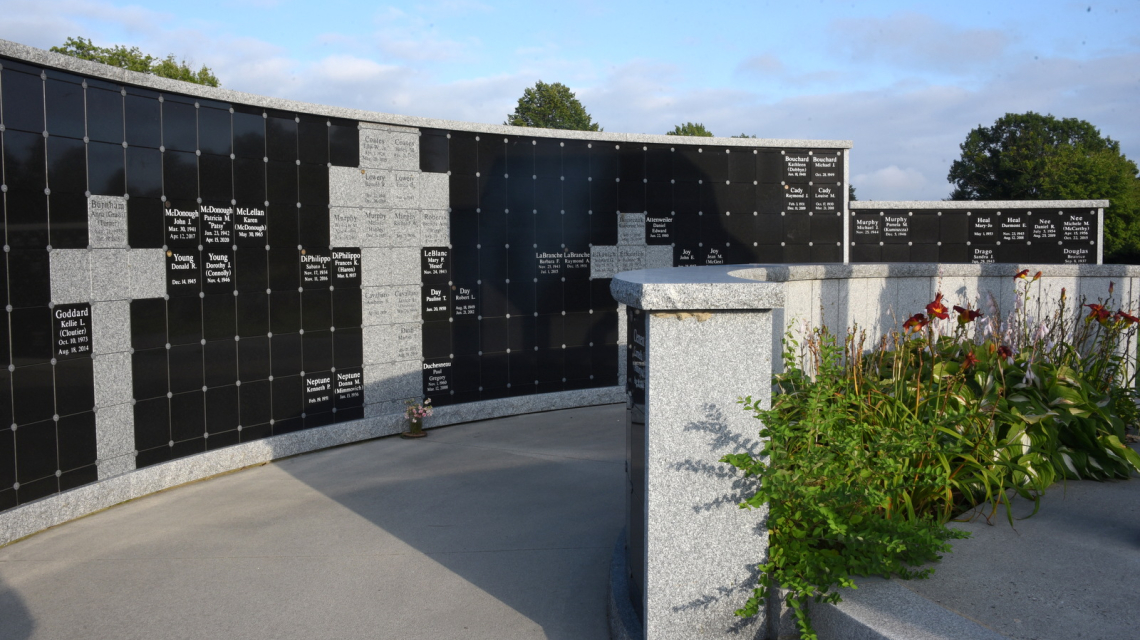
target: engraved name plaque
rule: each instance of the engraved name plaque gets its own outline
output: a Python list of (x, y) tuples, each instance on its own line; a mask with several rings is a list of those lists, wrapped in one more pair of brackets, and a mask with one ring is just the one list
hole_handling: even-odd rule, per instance
[(91, 309), (90, 304), (84, 303), (74, 304), (57, 305), (52, 309), (53, 327), (53, 358), (58, 360), (89, 356), (92, 349), (91, 316)]

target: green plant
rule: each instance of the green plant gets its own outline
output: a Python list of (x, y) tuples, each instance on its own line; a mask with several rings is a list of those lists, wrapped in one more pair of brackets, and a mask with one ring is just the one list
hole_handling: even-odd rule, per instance
[(1136, 318), (1125, 311), (1110, 312), (1111, 299), (1090, 305), (1087, 318), (1077, 319), (1063, 290), (1055, 312), (1038, 321), (1031, 292), (1041, 277), (1018, 273), (1014, 312), (1001, 319), (992, 300), (988, 314), (971, 307), (954, 307), (955, 319), (941, 294), (903, 324), (903, 328), (872, 340), (856, 326), (840, 341), (823, 326), (785, 339), (785, 372), (777, 377), (772, 409), (765, 409), (748, 396), (740, 402), (763, 422), (764, 455), (727, 455), (723, 460), (759, 480), (759, 489), (740, 506), (753, 509), (768, 504), (769, 555), (756, 590), (738, 615), (753, 616), (778, 586), (788, 591), (786, 599), (805, 638), (814, 638), (806, 602), (839, 602), (835, 587), (854, 587), (851, 575), (927, 577), (934, 569), (921, 567), (949, 549), (947, 540), (965, 535), (944, 525), (978, 505), (989, 505), (988, 520), (1003, 503), (1011, 524), (1010, 495), (1017, 494), (1038, 504), (1040, 493), (1057, 478), (1125, 477), (1140, 466), (1140, 456), (1123, 445), (1125, 417), (1134, 415), (1131, 372), (1134, 364), (1121, 346), (1134, 343)]
[(63, 46), (52, 46), (50, 51), (130, 70), (203, 85), (218, 87), (219, 81), (209, 68), (203, 65), (198, 71), (192, 70), (185, 60), (178, 61), (172, 53), (164, 59), (143, 53), (138, 47), (128, 48), (122, 45), (115, 45), (111, 47), (101, 47), (94, 45), (90, 39), (68, 37)]

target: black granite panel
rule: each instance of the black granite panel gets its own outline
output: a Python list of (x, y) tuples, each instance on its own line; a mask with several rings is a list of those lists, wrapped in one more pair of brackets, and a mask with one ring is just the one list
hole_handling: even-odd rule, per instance
[[(131, 148), (136, 147), (144, 147), (157, 150), (162, 144), (161, 109), (158, 99), (128, 94), (125, 98), (125, 140)], [(94, 90), (88, 88), (88, 100), (89, 128), (94, 126), (90, 114), (91, 97)]]
[(9, 188), (8, 192), (4, 194), (7, 232), (7, 243), (12, 249), (29, 250), (45, 250), (49, 242), (48, 196), (44, 195), (43, 190), (34, 190), (19, 188)]
[(329, 134), (330, 124), (327, 118), (308, 115), (302, 115), (298, 124), (298, 157), (302, 163), (318, 164), (324, 166), (330, 162), (329, 149)]
[[(170, 200), (195, 201), (198, 196), (197, 158), (193, 153), (173, 151), (168, 151), (163, 154), (163, 183), (164, 195)], [(89, 168), (93, 161), (92, 144), (89, 148)], [(95, 183), (95, 177), (92, 173), (90, 181), (94, 189)]]
[(228, 206), (234, 197), (233, 174), (233, 164), (229, 157), (210, 154), (202, 154), (199, 159), (199, 190), (201, 198), (205, 201)]
[(363, 361), (363, 349), (362, 330), (358, 328), (350, 329), (337, 328), (333, 336), (333, 365), (339, 370), (344, 368), (359, 367)]
[(168, 150), (191, 152), (198, 150), (197, 131), (197, 111), (192, 104), (187, 104), (166, 99), (162, 104), (162, 145)]
[(266, 137), (265, 122), (260, 109), (251, 110), (251, 113), (236, 109), (232, 119), (234, 154), (240, 157), (261, 160), (266, 156), (265, 135)]
[[(477, 134), (468, 132), (450, 131), (448, 158), (448, 168), (454, 181), (457, 176), (473, 176), (478, 170), (478, 149)], [(456, 206), (453, 199), (452, 206)]]
[(48, 363), (17, 367), (11, 371), (12, 377), (13, 407), (13, 419), (16, 424), (27, 424), (50, 419), (54, 414), (54, 374), (52, 365)]
[(170, 391), (176, 394), (202, 388), (204, 384), (204, 374), (203, 359), (204, 345), (197, 343), (170, 347), (168, 351)]
[(242, 338), (257, 336), (265, 336), (269, 332), (270, 296), (263, 291), (242, 292), (236, 299), (236, 314), (238, 333)]
[(420, 152), (420, 170), (425, 172), (440, 173), (446, 173), (449, 169), (449, 145), (448, 132), (436, 129), (422, 128), (419, 144)]
[(295, 290), (277, 290), (269, 297), (270, 307), (270, 331), (276, 334), (295, 333), (301, 330), (301, 293)]
[(165, 397), (169, 390), (168, 357), (167, 348), (163, 347), (148, 349), (136, 349), (132, 355), (132, 365), (133, 397), (137, 400), (152, 398)]
[(3, 123), (7, 129), (22, 130), (39, 134), (45, 130), (45, 122), (44, 81), (37, 75), (16, 71), (5, 62), (6, 67), (0, 73), (0, 103), (2, 107)]
[(274, 377), (296, 375), (303, 370), (303, 354), (302, 337), (299, 333), (285, 334), (275, 334), (270, 340), (272, 373)]
[(56, 408), (54, 412), (58, 415), (63, 416), (92, 411), (95, 405), (94, 394), (94, 388), (93, 365), (90, 357), (80, 357), (71, 359), (60, 359), (55, 366)]
[(355, 167), (359, 165), (359, 133), (357, 123), (350, 121), (331, 119), (331, 125), (329, 129), (329, 148), (330, 162), (335, 166)]
[(278, 113), (271, 113), (266, 120), (266, 155), (271, 162), (276, 161), (294, 163), (298, 158), (298, 124), (295, 116)]
[[(304, 386), (302, 377), (298, 375), (276, 377), (272, 382), (272, 415), (275, 422), (279, 422), (301, 417), (304, 406)], [(283, 430), (275, 426), (274, 434)]]

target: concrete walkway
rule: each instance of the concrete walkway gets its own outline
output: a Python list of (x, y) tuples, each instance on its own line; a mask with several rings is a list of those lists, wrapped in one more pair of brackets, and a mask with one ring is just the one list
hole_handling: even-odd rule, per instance
[(223, 638), (322, 639), (607, 639), (606, 600), (610, 555), (624, 516), (624, 405), (612, 405), (509, 418), (438, 429), (419, 441), (386, 438), (295, 457), (145, 497), (0, 548), (0, 639), (211, 639)]
[[(897, 581), (903, 586), (951, 610), (972, 619), (1014, 640), (1120, 640), (1140, 637), (1140, 513), (1140, 477), (1129, 480), (1109, 482), (1080, 481), (1054, 485), (1045, 494), (1038, 514), (1010, 525), (1001, 508), (990, 526), (983, 519), (951, 526), (971, 532), (971, 539), (953, 541), (954, 551), (944, 557), (930, 580)], [(1031, 502), (1015, 502), (1014, 516), (1031, 514)]]

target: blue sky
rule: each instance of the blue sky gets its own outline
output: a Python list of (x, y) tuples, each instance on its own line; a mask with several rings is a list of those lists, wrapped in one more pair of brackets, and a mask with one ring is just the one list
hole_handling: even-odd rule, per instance
[(91, 38), (98, 44), (128, 44), (158, 55), (172, 53), (213, 68), (225, 87), (301, 100), (396, 113), (501, 124), (525, 88), (538, 80), (567, 83), (607, 131), (661, 133), (684, 121), (702, 122), (718, 136), (746, 133), (773, 138), (853, 139), (851, 176), (861, 199), (941, 199), (949, 193), (946, 174), (967, 132), (1008, 112), (1036, 111), (1086, 119), (1122, 144), (1125, 154), (1140, 161), (1140, 2), (845, 2), (631, 2), (572, 0), (560, 3), (488, 2), (457, 0), (381, 3), (269, 0), (128, 3), (114, 0), (0, 0), (0, 37), (45, 49), (75, 34)]

